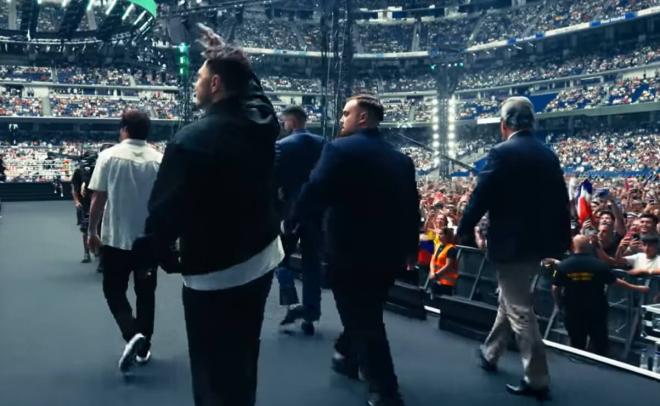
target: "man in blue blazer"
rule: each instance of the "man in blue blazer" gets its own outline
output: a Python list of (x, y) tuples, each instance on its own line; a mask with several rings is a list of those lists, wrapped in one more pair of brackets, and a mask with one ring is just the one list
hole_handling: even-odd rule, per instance
[[(315, 331), (313, 322), (318, 320), (320, 316), (321, 288), (320, 284), (321, 264), (321, 234), (320, 219), (311, 219), (300, 224), (296, 230), (283, 230), (282, 237), (285, 253), (285, 257), (276, 272), (280, 288), (280, 304), (289, 308), (281, 326), (289, 325), (302, 318), (301, 328), (306, 335), (313, 335)], [(306, 130), (307, 114), (301, 106), (289, 106), (282, 113), (281, 117), (286, 131), (291, 134), (276, 142), (276, 180), (281, 206), (281, 213), (287, 225), (293, 206), (297, 200), (304, 183), (308, 181), (311, 172), (318, 160), (325, 143), (323, 138)], [(300, 305), (294, 281), (294, 277), (289, 264), (291, 256), (296, 249), (299, 240), (302, 259), (303, 282), (302, 305)]]
[(383, 321), (383, 304), (397, 272), (404, 269), (410, 261), (414, 262), (418, 245), (420, 216), (414, 164), (411, 159), (396, 150), (382, 138), (378, 128), (384, 117), (384, 109), (378, 99), (370, 95), (358, 95), (349, 99), (342, 112), (340, 137), (325, 146), (318, 164), (303, 188), (294, 211), (294, 221), (320, 217), (325, 212), (326, 259), (328, 266), (328, 280), (333, 292), (344, 330), (336, 342), (332, 366), (336, 372), (357, 379), (360, 370), (369, 386), (369, 406), (403, 406), (399, 392)]
[(524, 97), (510, 97), (502, 105), (500, 128), (504, 141), (492, 149), (487, 158), (487, 165), (481, 173), (456, 234), (464, 241), (471, 238), (475, 227), (484, 214), (488, 213), (490, 223), (486, 245), (488, 259), (495, 264), (500, 292), (498, 313), (493, 327), (479, 353), (482, 368), (495, 372), (497, 361), (505, 349), (512, 333), (517, 337), (525, 375), (520, 385), (507, 385), (508, 391), (514, 394), (532, 396), (543, 399), (548, 397), (550, 380), (544, 346), (533, 307), (533, 297), (531, 293), (531, 279), (538, 272), (540, 259), (562, 255), (570, 246), (571, 241), (568, 193), (558, 159), (552, 150), (536, 139), (532, 133), (535, 119), (532, 102)]

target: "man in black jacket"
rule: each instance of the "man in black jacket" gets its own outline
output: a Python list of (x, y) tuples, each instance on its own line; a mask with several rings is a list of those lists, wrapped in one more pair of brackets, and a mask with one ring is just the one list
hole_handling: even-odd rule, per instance
[[(273, 184), (275, 141), (279, 133), (279, 124), (273, 108), (252, 71), (248, 58), (241, 50), (227, 44), (207, 27), (200, 26), (204, 36), (206, 61), (199, 70), (195, 88), (196, 102), (206, 113), (201, 119), (183, 128), (167, 146), (150, 201), (145, 238), (136, 244), (135, 249), (142, 252), (153, 252), (165, 271), (182, 272), (184, 281), (183, 296), (195, 406), (217, 405), (247, 406), (255, 404), (258, 356), (265, 303), (272, 282), (273, 270), (283, 258)], [(180, 247), (180, 262), (170, 249), (178, 238)]]
[[(315, 331), (314, 324), (320, 317), (321, 291), (321, 231), (320, 222), (317, 218), (315, 221), (302, 223), (296, 230), (283, 230), (282, 238), (285, 252), (285, 258), (276, 273), (280, 288), (280, 305), (289, 306), (286, 316), (280, 324), (285, 326), (303, 318), (301, 328), (306, 335), (313, 335)], [(282, 216), (286, 222), (289, 217), (303, 185), (309, 178), (310, 173), (318, 161), (325, 142), (323, 138), (310, 132), (306, 127), (307, 115), (302, 106), (289, 106), (282, 113), (284, 128), (291, 134), (276, 143), (276, 181), (280, 198)], [(293, 272), (290, 268), (290, 259), (299, 241), (300, 245), (303, 280), (302, 305), (299, 304), (298, 296), (294, 282)]]
[(504, 142), (492, 149), (459, 226), (457, 233), (462, 240), (470, 239), (477, 224), (484, 214), (488, 213), (490, 223), (487, 240), (487, 256), (496, 266), (500, 296), (500, 304), (494, 326), (479, 352), (482, 367), (487, 370), (495, 371), (497, 361), (507, 346), (511, 333), (515, 334), (519, 344), (524, 370), (524, 377), (520, 386), (508, 385), (506, 389), (515, 394), (528, 395), (544, 398), (548, 396), (549, 376), (545, 352), (533, 306), (533, 300), (530, 290), (530, 280), (539, 268), (539, 260), (548, 257), (556, 257), (562, 254), (569, 248), (571, 239), (568, 194), (558, 159), (550, 149), (534, 138), (532, 131), (535, 118), (531, 102), (525, 97), (512, 97), (505, 101), (501, 109), (501, 123), (500, 127)]
[(343, 110), (341, 137), (326, 145), (319, 161), (308, 182), (303, 188), (294, 212), (294, 219), (300, 221), (320, 217), (327, 209), (326, 228), (326, 260), (328, 264), (328, 277), (344, 329), (336, 343), (333, 364), (335, 371), (356, 379), (360, 369), (369, 385), (369, 406), (398, 406), (403, 404), (399, 392), (383, 321), (383, 304), (397, 272), (404, 269), (408, 261), (414, 261), (418, 246), (420, 214), (413, 161), (396, 150), (382, 138), (377, 127), (384, 117), (383, 106), (374, 96), (359, 95), (349, 99)]

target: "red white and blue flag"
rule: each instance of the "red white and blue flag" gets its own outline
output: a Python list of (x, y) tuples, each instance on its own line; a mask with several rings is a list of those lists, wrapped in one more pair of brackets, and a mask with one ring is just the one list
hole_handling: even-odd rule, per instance
[(577, 206), (577, 214), (579, 223), (583, 224), (586, 220), (591, 219), (592, 214), (591, 205), (591, 199), (593, 191), (593, 187), (588, 179), (583, 181), (577, 190), (576, 196)]

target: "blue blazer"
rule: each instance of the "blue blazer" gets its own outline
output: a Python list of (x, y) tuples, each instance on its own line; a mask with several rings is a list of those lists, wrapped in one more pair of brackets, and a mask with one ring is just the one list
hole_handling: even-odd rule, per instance
[(389, 275), (404, 268), (407, 259), (416, 255), (418, 242), (420, 217), (414, 165), (411, 159), (398, 151), (384, 140), (377, 129), (368, 129), (333, 141), (325, 146), (320, 159), (309, 180), (303, 187), (294, 212), (294, 218), (298, 220), (311, 217), (320, 217), (327, 209), (326, 226), (326, 260), (335, 272), (344, 273), (349, 279), (357, 282), (360, 277), (376, 282), (376, 275)]
[(284, 192), (284, 199), (282, 202), (283, 216), (288, 217), (291, 209), (298, 198), (301, 189), (304, 183), (306, 183), (312, 170), (318, 161), (325, 142), (323, 138), (305, 130), (300, 130), (276, 142), (275, 174), (277, 187)]
[(559, 161), (553, 151), (536, 139), (530, 131), (524, 131), (515, 134), (508, 140), (499, 144), (490, 151), (485, 168), (479, 175), (477, 185), (467, 206), (457, 231), (458, 238), (463, 241), (472, 239), (475, 227), (484, 214), (488, 213), (489, 226), (487, 236), (487, 257), (494, 262), (508, 263), (520, 261), (535, 261), (547, 257), (556, 257), (564, 253), (570, 246), (571, 240), (568, 190), (565, 183)]

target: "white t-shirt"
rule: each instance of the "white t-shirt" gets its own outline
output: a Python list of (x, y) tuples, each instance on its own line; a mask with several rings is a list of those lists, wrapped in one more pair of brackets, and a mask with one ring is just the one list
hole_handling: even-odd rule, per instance
[(634, 268), (632, 269), (638, 269), (651, 271), (653, 270), (660, 269), (660, 255), (656, 255), (653, 259), (649, 259), (645, 253), (639, 253), (624, 257), (628, 264)]
[(131, 250), (133, 242), (144, 233), (145, 223), (148, 213), (148, 202), (159, 168), (162, 158), (162, 154), (142, 140), (126, 139), (120, 143), (100, 153), (97, 160), (88, 188), (97, 191), (107, 192), (108, 196), (103, 218), (101, 233), (101, 241), (103, 245), (125, 250)]
[(205, 274), (195, 275), (183, 275), (184, 285), (188, 288), (200, 291), (211, 291), (228, 289), (247, 284), (263, 276), (274, 269), (284, 258), (284, 253), (280, 237), (278, 235), (273, 241), (260, 252), (243, 262), (229, 267), (225, 269)]

